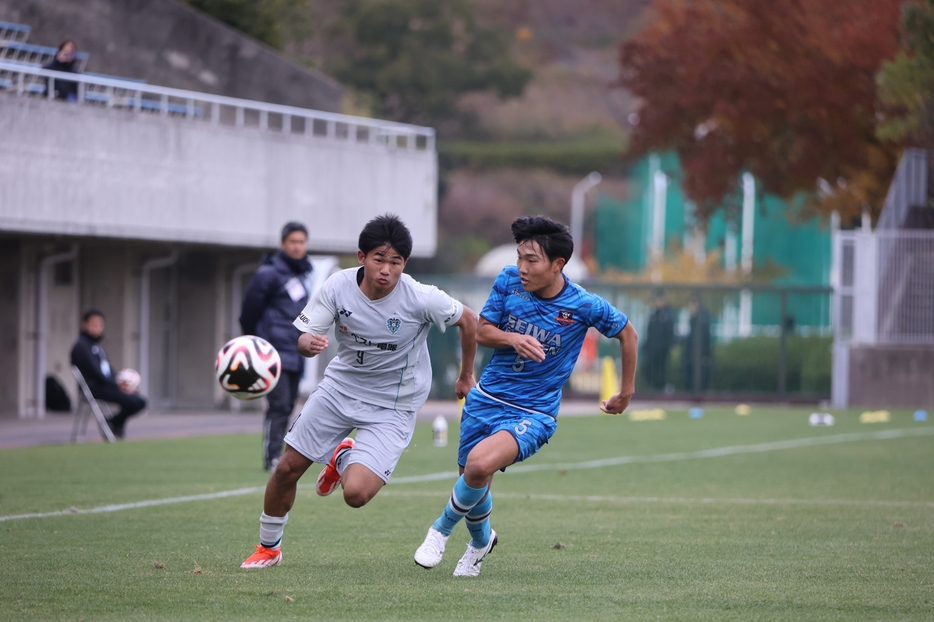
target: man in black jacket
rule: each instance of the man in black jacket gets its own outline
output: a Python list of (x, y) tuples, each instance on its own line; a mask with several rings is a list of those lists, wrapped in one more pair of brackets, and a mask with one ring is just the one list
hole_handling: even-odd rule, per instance
[(245, 294), (239, 320), (244, 334), (260, 336), (274, 346), (280, 354), (282, 371), (278, 384), (267, 396), (268, 406), (264, 421), (263, 462), (266, 471), (274, 468), (282, 454), (284, 439), (297, 396), (299, 383), (304, 367), (304, 359), (298, 354), (297, 343), (300, 331), (292, 325), (308, 301), (308, 278), (312, 269), (307, 257), (307, 229), (300, 222), (288, 222), (281, 231), (281, 249), (266, 257), (250, 283)]
[[(78, 73), (77, 52), (76, 44), (70, 40), (66, 40), (61, 43), (55, 56), (51, 61), (42, 66), (46, 69), (63, 72)], [(55, 98), (71, 102), (77, 101), (78, 89), (78, 83), (71, 81), (58, 79), (54, 80)]]
[(665, 390), (668, 383), (667, 376), (667, 370), (670, 350), (674, 342), (674, 319), (672, 311), (665, 300), (662, 290), (656, 290), (653, 299), (654, 308), (648, 320), (647, 336), (644, 342), (641, 360), (644, 375), (650, 387), (658, 391)]
[(97, 399), (120, 405), (120, 411), (107, 420), (115, 437), (124, 439), (125, 431), (125, 424), (128, 418), (138, 413), (146, 407), (146, 400), (137, 393), (125, 390), (115, 381), (115, 373), (111, 366), (105, 351), (101, 345), (104, 329), (104, 314), (95, 308), (85, 312), (82, 318), (80, 335), (71, 352), (71, 362), (82, 374), (93, 396)]

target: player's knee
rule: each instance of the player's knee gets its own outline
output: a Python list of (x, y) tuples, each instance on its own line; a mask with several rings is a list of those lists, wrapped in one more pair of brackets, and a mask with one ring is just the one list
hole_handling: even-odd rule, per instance
[(294, 464), (284, 456), (276, 465), (272, 473), (271, 478), (277, 486), (287, 486), (296, 485), (305, 470)]
[(479, 456), (469, 455), (464, 471), (465, 482), (472, 487), (480, 487), (486, 484), (487, 480), (495, 473), (497, 467), (493, 460), (486, 456)]
[(345, 502), (347, 505), (353, 508), (359, 508), (364, 506), (372, 499), (375, 494), (369, 490), (362, 487), (352, 485), (343, 487), (343, 494)]

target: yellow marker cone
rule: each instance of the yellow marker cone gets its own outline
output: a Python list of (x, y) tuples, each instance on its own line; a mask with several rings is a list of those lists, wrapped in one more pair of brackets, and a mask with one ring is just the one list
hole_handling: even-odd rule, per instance
[(859, 417), (859, 423), (876, 423), (889, 422), (891, 418), (889, 411), (883, 410), (877, 411), (867, 411), (862, 413)]
[(617, 373), (614, 357), (606, 356), (602, 358), (601, 377), (601, 383), (600, 398), (601, 402), (608, 400), (614, 395), (618, 393), (620, 388), (620, 382)]

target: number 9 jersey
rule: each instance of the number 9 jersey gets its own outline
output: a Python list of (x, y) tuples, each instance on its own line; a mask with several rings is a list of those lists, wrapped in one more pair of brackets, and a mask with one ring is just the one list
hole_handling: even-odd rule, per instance
[(442, 331), (459, 321), (463, 311), (463, 305), (438, 288), (420, 283), (403, 273), (395, 288), (383, 298), (371, 301), (359, 288), (363, 267), (343, 270), (330, 276), (312, 298), (293, 324), (301, 331), (317, 335), (324, 334), (335, 324), (337, 355), (328, 365), (321, 384), (331, 387), (342, 394), (377, 406), (404, 411), (418, 411), (424, 403), (430, 390), (432, 375), (426, 339), (432, 323)]

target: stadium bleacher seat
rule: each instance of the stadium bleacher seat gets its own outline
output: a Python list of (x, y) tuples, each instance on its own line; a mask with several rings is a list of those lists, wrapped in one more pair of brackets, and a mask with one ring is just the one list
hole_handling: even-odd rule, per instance
[[(24, 24), (0, 21), (0, 60), (10, 63), (22, 64), (34, 67), (40, 67), (51, 61), (57, 53), (57, 48), (26, 43), (31, 27)], [(126, 95), (116, 96), (106, 87), (87, 83), (84, 90), (84, 101), (106, 105), (111, 102), (115, 107), (135, 108), (137, 104), (135, 97)], [(90, 56), (88, 52), (77, 52), (78, 72), (88, 76), (139, 84), (146, 84), (147, 80), (84, 71)], [(47, 87), (45, 78), (32, 77), (22, 87), (24, 92), (31, 95), (45, 95)], [(139, 109), (159, 113), (162, 109), (162, 101), (143, 96), (139, 101)], [(169, 101), (166, 106), (167, 112), (174, 115), (187, 115), (190, 109), (184, 104)], [(13, 77), (7, 71), (0, 71), (0, 90), (8, 90), (14, 87)], [(198, 118), (205, 113), (202, 107), (194, 106), (191, 113)], [(128, 84), (127, 91), (132, 91), (132, 87)]]
[[(0, 50), (0, 58), (5, 60), (23, 62), (35, 65), (43, 65), (53, 60), (57, 53), (58, 49), (54, 47), (37, 45), (12, 41), (7, 41)], [(78, 63), (77, 66), (78, 72), (83, 72), (90, 56), (89, 53), (80, 51), (76, 54)]]
[(27, 25), (3, 21), (0, 21), (0, 48), (5, 47), (9, 43), (25, 43), (31, 31), (31, 27)]

